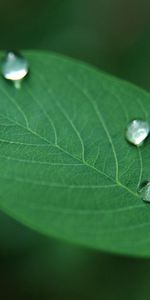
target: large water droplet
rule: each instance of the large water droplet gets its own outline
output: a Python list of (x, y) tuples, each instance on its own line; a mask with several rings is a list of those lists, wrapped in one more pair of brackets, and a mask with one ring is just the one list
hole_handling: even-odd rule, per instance
[(29, 65), (27, 60), (22, 56), (21, 55), (14, 52), (8, 52), (2, 62), (2, 74), (5, 79), (12, 81), (19, 81), (21, 80), (28, 74), (29, 70)]
[(146, 181), (142, 183), (139, 189), (139, 192), (141, 196), (143, 201), (148, 202), (150, 202), (150, 181)]
[(146, 138), (147, 138), (150, 132), (150, 126), (148, 122), (147, 121), (139, 120), (133, 120), (133, 121), (129, 123), (127, 128), (126, 131), (126, 138), (128, 141), (129, 142), (137, 146), (141, 146)]

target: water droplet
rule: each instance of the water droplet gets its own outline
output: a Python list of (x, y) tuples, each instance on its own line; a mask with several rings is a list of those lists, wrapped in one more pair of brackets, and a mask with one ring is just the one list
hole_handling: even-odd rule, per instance
[(129, 123), (129, 124), (126, 131), (126, 138), (128, 141), (129, 142), (137, 146), (141, 146), (146, 138), (147, 138), (150, 132), (150, 126), (148, 122), (146, 121), (138, 120), (134, 120)]
[(150, 181), (144, 181), (141, 185), (139, 189), (139, 192), (141, 196), (143, 201), (148, 202), (150, 202)]
[(5, 79), (12, 81), (15, 83), (16, 88), (19, 88), (20, 81), (28, 74), (29, 70), (29, 65), (27, 60), (22, 56), (21, 55), (14, 52), (8, 52), (2, 62), (2, 74)]

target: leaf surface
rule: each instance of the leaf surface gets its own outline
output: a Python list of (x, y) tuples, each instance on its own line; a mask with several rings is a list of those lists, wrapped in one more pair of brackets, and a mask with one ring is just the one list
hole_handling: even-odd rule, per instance
[(81, 63), (57, 55), (41, 52), (32, 52), (25, 52), (31, 67), (29, 78), (23, 81), (21, 90), (15, 89), (13, 85), (0, 79), (0, 165), (1, 172), (0, 177), (0, 206), (2, 210), (29, 226), (45, 234), (83, 244), (97, 249), (135, 255), (150, 256), (150, 206), (144, 203), (136, 192), (142, 180), (148, 179), (150, 175), (149, 159), (150, 155), (150, 145), (148, 141), (139, 149), (128, 144), (125, 139), (125, 129), (129, 121), (137, 118), (150, 120), (150, 96), (145, 92), (127, 83), (109, 76)]

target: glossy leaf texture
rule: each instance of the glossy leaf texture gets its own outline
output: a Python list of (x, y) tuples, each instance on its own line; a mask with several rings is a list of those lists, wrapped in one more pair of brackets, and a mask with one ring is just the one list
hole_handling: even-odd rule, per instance
[(42, 233), (97, 249), (131, 255), (150, 256), (150, 205), (144, 203), (137, 192), (138, 187), (142, 180), (147, 180), (150, 176), (150, 145), (149, 140), (140, 148), (129, 145), (125, 138), (125, 130), (129, 121), (136, 118), (150, 121), (150, 98), (149, 94), (125, 82), (107, 75), (89, 66), (65, 57), (44, 52), (28, 51), (24, 53), (30, 64), (30, 76), (22, 82), (22, 89), (17, 89), (11, 84), (1, 78), (0, 83), (0, 205), (2, 210), (28, 226)]

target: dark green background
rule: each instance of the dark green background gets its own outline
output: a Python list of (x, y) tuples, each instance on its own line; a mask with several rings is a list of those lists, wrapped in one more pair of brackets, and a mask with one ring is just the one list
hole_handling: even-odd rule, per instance
[[(88, 62), (119, 77), (124, 78), (150, 90), (150, 0), (45, 0), (41, 1), (25, 0), (0, 0), (0, 46), (1, 50), (10, 49), (44, 49), (59, 52)], [(72, 300), (89, 299), (134, 300), (149, 299), (150, 291), (149, 279), (150, 275), (150, 260), (144, 259), (121, 257), (94, 251), (44, 237), (19, 224), (0, 212), (0, 299), (59, 299)]]

